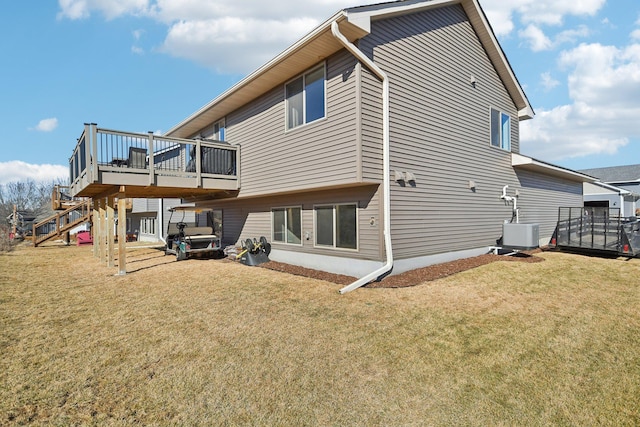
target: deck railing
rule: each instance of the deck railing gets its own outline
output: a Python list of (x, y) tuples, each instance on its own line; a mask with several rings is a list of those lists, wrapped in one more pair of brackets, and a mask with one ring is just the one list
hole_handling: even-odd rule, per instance
[(77, 194), (89, 184), (100, 182), (100, 174), (104, 172), (148, 175), (148, 185), (154, 185), (158, 176), (171, 176), (192, 179), (194, 187), (200, 186), (203, 178), (213, 178), (225, 180), (238, 180), (239, 148), (219, 141), (197, 139), (191, 140), (155, 135), (151, 132), (144, 134), (98, 128), (96, 124), (86, 124), (70, 159), (69, 164), (71, 195)]
[(32, 232), (34, 245), (36, 246), (52, 238), (61, 236), (64, 233), (85, 222), (89, 221), (89, 217), (91, 208), (91, 200), (84, 200), (76, 205), (55, 214), (37, 223), (33, 224)]

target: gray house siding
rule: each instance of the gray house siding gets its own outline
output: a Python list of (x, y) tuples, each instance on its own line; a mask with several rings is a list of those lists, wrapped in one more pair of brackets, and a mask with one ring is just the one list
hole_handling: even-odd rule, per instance
[(367, 181), (377, 182), (381, 182), (383, 165), (382, 164), (382, 122), (383, 118), (382, 109), (382, 84), (366, 67), (358, 66), (360, 82), (359, 88), (360, 98), (360, 114), (362, 149), (362, 171), (363, 179)]
[[(509, 185), (509, 196), (518, 192), (521, 222), (540, 222), (542, 240), (551, 236), (559, 206), (572, 204), (581, 198), (582, 183), (512, 168), (512, 153), (519, 153), (519, 128), (517, 108), (490, 60), (460, 4), (427, 11), (373, 21), (371, 34), (358, 41), (358, 46), (388, 74), (390, 83), (390, 110), (391, 230), (394, 258), (411, 264), (414, 260), (496, 246), (501, 236), (503, 222), (511, 218), (511, 208), (499, 199), (504, 186)], [(241, 188), (236, 197), (198, 203), (222, 211), (224, 244), (236, 244), (244, 240), (266, 236), (271, 242), (275, 253), (288, 253), (287, 262), (295, 263), (306, 256), (327, 257), (323, 270), (337, 271), (330, 259), (360, 260), (364, 265), (381, 264), (384, 259), (382, 232), (382, 84), (368, 69), (343, 50), (326, 59), (326, 118), (286, 131), (285, 124), (284, 82), (243, 107), (226, 115), (226, 142), (241, 145)], [(318, 204), (358, 203), (358, 250), (341, 250), (315, 246), (314, 208)], [(298, 246), (272, 242), (272, 208), (300, 207), (302, 211), (302, 242)], [(511, 151), (490, 146), (490, 108), (499, 109), (511, 117)], [(396, 171), (416, 180), (394, 181)]]
[(230, 144), (241, 144), (241, 188), (238, 198), (342, 185), (359, 182), (361, 173), (358, 169), (359, 156), (356, 120), (356, 77), (353, 72), (356, 60), (345, 52), (330, 57), (326, 62), (327, 93), (325, 118), (290, 130), (285, 129), (284, 84), (276, 87), (262, 97), (226, 117), (226, 139)]
[[(495, 245), (501, 235), (502, 223), (511, 218), (511, 209), (500, 200), (503, 185), (510, 185), (510, 194), (521, 185), (511, 165), (511, 153), (490, 145), (490, 108), (495, 107), (511, 116), (511, 147), (513, 152), (519, 152), (518, 115), (514, 104), (494, 69), (461, 7), (456, 5), (426, 12), (387, 19), (374, 22), (371, 34), (361, 41), (361, 46), (389, 76), (390, 88), (391, 122), (390, 127), (392, 180), (394, 170), (415, 175), (415, 182), (391, 183), (392, 239), (395, 258), (402, 259)], [(546, 219), (539, 208), (525, 203), (521, 206), (526, 218)], [(527, 206), (539, 214), (526, 216)], [(569, 193), (580, 190), (582, 184), (576, 184)], [(469, 188), (470, 180), (476, 184), (475, 190)], [(471, 75), (476, 79), (475, 88), (471, 83)], [(548, 232), (551, 221), (542, 228)], [(529, 194), (524, 187), (520, 193)], [(554, 209), (549, 209), (550, 215), (554, 215)]]
[(553, 177), (528, 171), (517, 171), (516, 175), (519, 186), (518, 206), (520, 207), (520, 222), (527, 223), (540, 223), (540, 237), (544, 244), (548, 243), (553, 232), (558, 219), (558, 207), (582, 206), (583, 183), (557, 179)]
[[(248, 238), (267, 237), (274, 249), (294, 254), (289, 262), (296, 263), (295, 254), (299, 253), (377, 261), (381, 259), (382, 222), (379, 189), (382, 165), (381, 136), (381, 104), (380, 85), (347, 51), (341, 51), (326, 60), (326, 118), (289, 130), (285, 129), (284, 83), (240, 109), (226, 116), (226, 142), (241, 145), (241, 187), (237, 198), (198, 203), (223, 211), (223, 239), (225, 244), (238, 244)], [(314, 205), (339, 203), (358, 203), (358, 249), (354, 251), (319, 247), (315, 245)], [(272, 241), (272, 208), (302, 207), (302, 230), (303, 240), (301, 245), (288, 245)], [(365, 93), (359, 93), (362, 79), (370, 81)]]
[[(381, 230), (381, 222), (378, 186), (370, 185), (361, 187), (327, 190), (244, 200), (227, 200), (204, 202), (200, 205), (222, 210), (223, 216), (224, 244), (236, 244), (248, 239), (258, 238), (263, 235), (272, 243), (272, 247), (280, 250), (331, 256), (343, 256), (356, 259), (378, 260), (380, 256), (379, 245), (379, 238)], [(319, 247), (315, 246), (314, 206), (337, 203), (356, 203), (358, 207), (358, 250), (342, 250)], [(302, 245), (285, 244), (272, 241), (272, 208), (302, 207)], [(295, 264), (295, 259), (290, 260)]]

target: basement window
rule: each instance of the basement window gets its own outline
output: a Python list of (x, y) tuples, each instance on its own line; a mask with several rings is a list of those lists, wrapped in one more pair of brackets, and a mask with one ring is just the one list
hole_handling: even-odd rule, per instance
[(302, 243), (301, 222), (301, 207), (287, 207), (285, 208), (276, 208), (272, 209), (272, 241), (277, 242), (300, 245)]
[(334, 248), (351, 249), (357, 249), (357, 204), (339, 204), (337, 205), (315, 206), (315, 228), (316, 246), (325, 246)]
[(323, 64), (291, 81), (285, 85), (286, 115), (286, 128), (291, 129), (296, 127), (325, 117), (325, 102), (326, 98), (325, 71), (325, 65)]

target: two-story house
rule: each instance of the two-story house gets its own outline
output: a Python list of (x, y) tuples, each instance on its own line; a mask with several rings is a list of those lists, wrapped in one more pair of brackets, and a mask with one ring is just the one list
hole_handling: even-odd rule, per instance
[(520, 155), (519, 122), (533, 117), (533, 111), (476, 0), (425, 0), (384, 3), (342, 10), (270, 62), (175, 126), (168, 134), (184, 138), (207, 137), (223, 126), (226, 142), (242, 146), (241, 189), (235, 197), (203, 203), (223, 210), (225, 236), (231, 242), (265, 234), (273, 244), (272, 259), (326, 270), (362, 276), (378, 269), (393, 255), (393, 272), (484, 252), (500, 239), (502, 222), (511, 218), (511, 210), (500, 198), (502, 187), (518, 197), (521, 221), (541, 224), (541, 241), (547, 241), (554, 228), (558, 205), (581, 205), (584, 175)]
[[(477, 0), (409, 0), (343, 9), (259, 69), (173, 127), (164, 138), (182, 146), (185, 154), (189, 144), (208, 145), (228, 156), (232, 165), (207, 176), (206, 152), (195, 150), (197, 179), (189, 191), (162, 191), (166, 174), (150, 171), (136, 182), (151, 196), (192, 198), (198, 204), (222, 211), (224, 242), (230, 244), (264, 235), (272, 244), (270, 259), (362, 278), (344, 290), (353, 289), (390, 272), (397, 273), (422, 266), (483, 253), (500, 242), (503, 223), (514, 219), (513, 206), (505, 205), (502, 192), (517, 200), (520, 222), (540, 225), (540, 242), (546, 243), (554, 230), (559, 206), (582, 206), (582, 184), (591, 177), (520, 154), (519, 123), (535, 115)], [(79, 163), (91, 161), (89, 154), (78, 147)]]

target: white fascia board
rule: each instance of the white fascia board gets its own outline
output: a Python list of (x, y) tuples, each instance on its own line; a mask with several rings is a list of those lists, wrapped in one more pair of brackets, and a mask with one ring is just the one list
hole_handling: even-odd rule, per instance
[(622, 195), (627, 195), (632, 194), (632, 192), (600, 181), (594, 181), (593, 184), (600, 187), (610, 190)]
[(518, 111), (518, 115), (519, 121), (527, 120), (532, 119), (535, 115), (535, 114), (531, 106), (527, 106), (527, 107)]
[(520, 168), (533, 171), (574, 181), (583, 182), (595, 182), (596, 178), (572, 170), (534, 159), (530, 157), (515, 153), (512, 153), (512, 167), (516, 168)]

